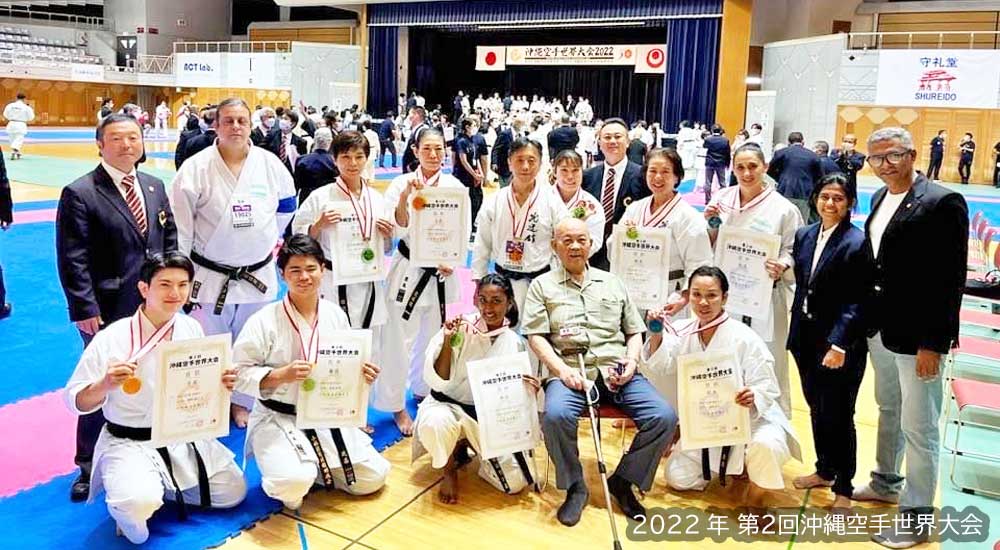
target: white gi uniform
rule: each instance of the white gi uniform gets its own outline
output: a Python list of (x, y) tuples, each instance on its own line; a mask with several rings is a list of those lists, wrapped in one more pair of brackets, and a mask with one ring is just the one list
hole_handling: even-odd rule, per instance
[[(173, 480), (162, 457), (150, 441), (140, 441), (112, 435), (107, 424), (102, 430), (95, 447), (90, 496), (91, 500), (104, 488), (109, 512), (132, 543), (142, 543), (148, 536), (146, 522), (163, 503), (163, 499), (176, 500), (176, 489), (182, 491), (184, 503), (201, 504), (195, 448), (203, 461), (207, 475), (212, 507), (227, 508), (239, 505), (246, 493), (245, 481), (231, 451), (215, 439), (187, 444), (172, 445), (166, 448), (171, 464)], [(131, 317), (116, 321), (98, 333), (86, 348), (65, 389), (66, 404), (77, 415), (89, 414), (101, 408), (108, 422), (130, 428), (150, 428), (152, 424), (153, 398), (156, 383), (157, 357), (153, 345), (138, 358), (135, 376), (142, 382), (139, 392), (129, 396), (119, 387), (109, 392), (104, 402), (90, 411), (77, 408), (76, 396), (89, 385), (104, 378), (110, 363), (132, 359), (146, 343), (158, 342), (155, 327), (140, 311)], [(165, 339), (176, 341), (203, 337), (203, 332), (197, 321), (179, 314), (174, 317), (173, 336)]]
[(369, 152), (368, 159), (361, 177), (367, 180), (373, 180), (375, 176), (376, 160), (379, 160), (380, 148), (380, 140), (378, 134), (372, 129), (368, 129), (363, 134), (369, 144)]
[(32, 121), (36, 117), (33, 108), (21, 100), (17, 100), (6, 105), (3, 112), (3, 117), (8, 120), (6, 128), (10, 142), (10, 146), (13, 151), (19, 153), (28, 130), (27, 123)]
[[(383, 334), (383, 341), (391, 344), (384, 349), (382, 371), (373, 388), (374, 397), (373, 405), (380, 410), (393, 412), (404, 410), (407, 381), (414, 394), (424, 396), (430, 391), (423, 377), (424, 353), (432, 336), (442, 324), (436, 284), (439, 278), (433, 275), (417, 300), (408, 319), (402, 318), (425, 269), (412, 266), (400, 249), (394, 253), (388, 277), (388, 319)], [(420, 167), (416, 172), (398, 176), (390, 184), (385, 195), (386, 215), (392, 220), (401, 247), (409, 243), (409, 228), (397, 225), (394, 211), (404, 190), (413, 177), (423, 177)], [(443, 278), (445, 304), (455, 304), (461, 301), (461, 291), (458, 278), (454, 275)], [(466, 189), (454, 176), (440, 172), (426, 181), (425, 185)], [(471, 230), (471, 215), (465, 220), (464, 237), (466, 243)], [(411, 193), (409, 215), (413, 216)]]
[[(461, 348), (452, 352), (450, 377), (447, 381), (439, 377), (435, 370), (434, 365), (444, 342), (443, 330), (436, 333), (426, 351), (423, 373), (426, 382), (435, 393), (443, 394), (474, 411), (474, 399), (468, 379), (467, 362), (526, 351), (526, 342), (519, 334), (505, 327), (489, 333), (477, 314), (463, 316), (476, 330), (466, 330)], [(440, 400), (432, 392), (419, 406), (414, 427), (412, 460), (416, 461), (425, 453), (430, 453), (432, 466), (438, 470), (446, 465), (459, 440), (466, 439), (476, 452), (480, 452), (478, 422), (457, 404)], [(493, 460), (481, 460), (478, 475), (502, 492), (510, 494), (518, 493), (530, 484), (513, 455), (507, 455)], [(520, 453), (532, 481), (537, 482), (532, 458), (526, 453)]]
[[(568, 217), (569, 213), (557, 191), (547, 184), (536, 182), (533, 190), (523, 205), (518, 205), (514, 197), (512, 184), (503, 188), (484, 200), (475, 225), (480, 228), (475, 237), (471, 267), (473, 280), (478, 280), (487, 274), (490, 260), (495, 261), (496, 271), (511, 278), (518, 310), (523, 311), (525, 296), (529, 285), (538, 272), (549, 269), (554, 255), (551, 244), (555, 227), (562, 219)], [(513, 279), (510, 273), (523, 274), (523, 278)], [(507, 253), (510, 248), (514, 253)]]
[(790, 267), (776, 283), (772, 295), (769, 318), (753, 318), (750, 325), (767, 344), (774, 361), (774, 369), (780, 389), (779, 403), (787, 418), (791, 418), (790, 388), (788, 369), (788, 354), (785, 348), (788, 334), (790, 304), (787, 299), (794, 283), (794, 263), (792, 252), (796, 230), (803, 225), (799, 209), (784, 197), (775, 191), (775, 186), (768, 182), (765, 186), (766, 197), (755, 204), (751, 200), (742, 211), (739, 205), (739, 186), (728, 187), (713, 196), (710, 205), (718, 205), (723, 225), (779, 235), (781, 239), (781, 247), (776, 260)]
[[(563, 202), (567, 217), (573, 217), (585, 220), (592, 242), (590, 256), (594, 255), (603, 246), (604, 228), (606, 221), (604, 210), (600, 202), (593, 195), (586, 191), (581, 186), (571, 199)], [(553, 253), (552, 265), (553, 269), (559, 265), (559, 258)], [(553, 190), (561, 200), (558, 187), (553, 187)]]
[(190, 115), (190, 110), (189, 106), (185, 104), (180, 110), (176, 118), (177, 137), (179, 141), (181, 133), (187, 129), (187, 122)]
[[(749, 445), (734, 445), (725, 470), (730, 476), (742, 473), (745, 464), (750, 480), (764, 489), (778, 490), (784, 488), (781, 468), (791, 455), (801, 461), (800, 447), (789, 421), (778, 405), (779, 390), (772, 367), (773, 359), (764, 342), (748, 327), (732, 318), (719, 325), (707, 347), (702, 347), (699, 335), (692, 331), (699, 319), (693, 318), (677, 322), (673, 327), (665, 323), (662, 342), (656, 352), (650, 355), (648, 342), (644, 347), (640, 359), (640, 368), (643, 373), (655, 372), (659, 374), (676, 376), (677, 358), (682, 355), (707, 351), (734, 351), (738, 370), (744, 386), (752, 390), (755, 404), (751, 409), (751, 440)], [(681, 451), (677, 448), (667, 459), (665, 474), (667, 484), (676, 490), (703, 490), (710, 481), (703, 478), (702, 461), (702, 450)], [(719, 475), (721, 448), (711, 448), (709, 454), (711, 471)]]
[[(373, 332), (372, 363), (381, 365), (380, 352), (384, 345), (382, 337), (383, 328), (388, 318), (386, 302), (386, 281), (377, 281), (373, 283), (357, 283), (345, 285), (346, 310), (340, 299), (340, 290), (335, 279), (333, 269), (326, 269), (321, 285), (321, 297), (340, 306), (348, 315), (351, 327), (359, 329), (370, 328)], [(308, 229), (323, 212), (328, 209), (331, 202), (350, 202), (351, 199), (337, 183), (332, 183), (316, 189), (299, 208), (292, 223), (293, 233), (308, 234)], [(387, 212), (383, 195), (364, 182), (361, 199), (355, 199), (359, 208), (367, 208), (368, 216), (366, 223), (372, 236), (377, 231), (375, 220), (388, 218), (394, 214)], [(335, 262), (336, 258), (330, 248), (330, 235), (335, 228), (330, 227), (323, 230), (318, 240), (329, 262)], [(372, 313), (369, 325), (364, 327), (364, 321), (370, 303), (372, 307)], [(374, 260), (384, 262), (384, 250), (374, 250), (376, 256)], [(386, 239), (386, 244), (391, 246), (391, 239)]]
[[(304, 358), (302, 350), (308, 349), (315, 332), (286, 298), (267, 305), (249, 319), (234, 346), (233, 359), (238, 371), (237, 389), (257, 399), (250, 416), (246, 435), (245, 458), (255, 456), (262, 475), (262, 488), (267, 495), (281, 501), (288, 509), (298, 509), (303, 499), (313, 485), (318, 483), (356, 495), (372, 494), (383, 486), (390, 469), (390, 463), (374, 449), (368, 436), (358, 428), (339, 430), (356, 479), (349, 485), (331, 430), (315, 430), (332, 479), (332, 486), (326, 484), (317, 454), (304, 431), (295, 427), (295, 415), (274, 411), (260, 400), (273, 400), (292, 407), (296, 403), (300, 384), (284, 384), (273, 390), (262, 391), (259, 384), (272, 369)], [(336, 305), (319, 299), (315, 354), (327, 353), (334, 343), (329, 335), (334, 331), (350, 329), (346, 316)]]
[(169, 107), (163, 104), (156, 106), (155, 115), (155, 128), (159, 137), (166, 137), (167, 131), (167, 122), (171, 113)]

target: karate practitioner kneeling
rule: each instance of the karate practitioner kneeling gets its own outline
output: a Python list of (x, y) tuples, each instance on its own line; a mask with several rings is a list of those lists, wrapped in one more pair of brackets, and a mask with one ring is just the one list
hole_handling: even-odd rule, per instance
[[(102, 408), (107, 421), (96, 444), (90, 494), (91, 499), (104, 487), (109, 514), (116, 520), (119, 531), (135, 544), (141, 544), (150, 537), (146, 521), (162, 506), (164, 497), (176, 501), (182, 494), (182, 515), (185, 503), (218, 508), (231, 508), (242, 502), (246, 493), (245, 479), (231, 451), (215, 439), (154, 449), (150, 441), (153, 405), (153, 389), (157, 369), (155, 349), (160, 342), (200, 338), (204, 336), (199, 323), (178, 312), (187, 301), (194, 269), (190, 260), (177, 252), (148, 259), (142, 267), (138, 287), (145, 303), (133, 316), (113, 323), (97, 334), (85, 350), (65, 390), (66, 403), (77, 415), (88, 414)], [(236, 371), (231, 369), (224, 372), (223, 384), (231, 391), (236, 379)]]
[[(337, 488), (353, 495), (371, 494), (383, 487), (391, 464), (375, 450), (369, 437), (360, 429), (299, 430), (295, 425), (295, 406), (302, 381), (308, 377), (320, 354), (329, 353), (336, 343), (331, 333), (352, 328), (346, 315), (336, 304), (319, 298), (325, 258), (321, 245), (308, 235), (295, 234), (285, 242), (278, 254), (277, 264), (288, 287), (288, 295), (282, 300), (268, 305), (250, 317), (236, 341), (233, 356), (238, 372), (236, 389), (258, 399), (249, 417), (245, 457), (255, 456), (262, 475), (262, 488), (267, 495), (281, 501), (288, 509), (297, 510), (313, 485), (319, 483), (329, 489)], [(366, 380), (370, 385), (378, 375), (379, 367), (367, 362), (363, 368)]]

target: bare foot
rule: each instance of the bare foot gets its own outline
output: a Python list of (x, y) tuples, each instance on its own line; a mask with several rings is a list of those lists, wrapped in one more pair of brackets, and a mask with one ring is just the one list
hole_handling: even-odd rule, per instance
[(393, 413), (394, 420), (398, 428), (404, 437), (410, 437), (413, 433), (413, 421), (406, 409)]
[(851, 514), (851, 499), (843, 495), (836, 495), (834, 500), (829, 509), (832, 515), (847, 516)]
[(374, 434), (375, 430), (373, 426), (371, 425), (367, 425), (362, 428), (361, 428), (363, 432), (369, 435), (370, 435)]
[(249, 417), (249, 410), (237, 404), (231, 404), (231, 415), (234, 422), (238, 428), (246, 428)]
[(751, 509), (766, 509), (765, 499), (766, 500), (767, 491), (751, 481), (748, 484), (745, 499), (746, 506)]
[(613, 421), (612, 426), (617, 429), (624, 428), (635, 428), (635, 422), (631, 419), (617, 419)]
[(441, 483), (438, 493), (438, 497), (441, 502), (445, 504), (454, 504), (458, 502), (458, 474), (455, 468), (446, 466), (444, 473), (444, 477)]
[(834, 484), (834, 480), (827, 480), (823, 478), (817, 473), (813, 473), (806, 476), (800, 476), (793, 479), (793, 486), (798, 490), (821, 487), (829, 487)]

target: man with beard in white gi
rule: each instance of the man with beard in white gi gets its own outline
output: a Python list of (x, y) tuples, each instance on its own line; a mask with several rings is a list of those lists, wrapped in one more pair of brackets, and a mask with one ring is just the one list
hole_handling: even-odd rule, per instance
[(28, 132), (27, 123), (32, 121), (35, 117), (34, 109), (25, 102), (26, 96), (23, 92), (19, 92), (16, 97), (16, 100), (5, 106), (3, 113), (3, 117), (9, 121), (6, 127), (12, 151), (11, 160), (21, 159), (22, 155), (21, 150), (23, 144), (24, 138)]
[[(117, 523), (118, 531), (134, 544), (141, 544), (150, 537), (146, 521), (162, 506), (164, 497), (179, 503), (182, 519), (186, 514), (186, 504), (218, 508), (231, 508), (242, 502), (246, 493), (245, 481), (231, 451), (214, 439), (154, 448), (150, 442), (156, 369), (156, 347), (161, 342), (203, 338), (202, 328), (195, 321), (179, 313), (187, 300), (194, 269), (191, 261), (177, 252), (147, 259), (142, 268), (138, 288), (145, 302), (133, 316), (115, 322), (96, 334), (85, 350), (65, 389), (66, 403), (75, 414), (82, 415), (102, 409), (107, 422), (99, 437), (94, 454), (90, 499), (104, 487), (108, 511)], [(222, 383), (231, 391), (236, 380), (235, 368), (223, 372)]]
[[(378, 491), (384, 484), (390, 468), (390, 463), (374, 449), (368, 436), (358, 428), (302, 430), (295, 427), (295, 406), (302, 383), (309, 375), (320, 356), (330, 353), (336, 344), (332, 332), (351, 329), (347, 316), (334, 304), (320, 298), (320, 288), (326, 259), (320, 244), (306, 234), (293, 234), (278, 253), (278, 266), (288, 287), (288, 295), (282, 300), (269, 304), (251, 317), (236, 342), (233, 354), (238, 373), (237, 389), (258, 399), (250, 416), (245, 449), (246, 457), (255, 456), (262, 475), (262, 488), (267, 495), (281, 501), (288, 509), (297, 510), (312, 486), (318, 482), (329, 490), (340, 489), (352, 495), (366, 495)], [(364, 377), (370, 385), (380, 372), (376, 364), (364, 363)]]
[[(191, 257), (196, 266), (190, 301), (199, 304), (190, 314), (201, 323), (206, 334), (230, 333), (236, 338), (249, 316), (277, 297), (278, 285), (272, 251), (294, 214), (296, 207), (295, 189), (292, 176), (275, 155), (250, 144), (250, 109), (242, 99), (230, 98), (221, 102), (217, 108), (214, 124), (218, 137), (216, 143), (186, 160), (174, 178), (171, 201), (178, 230), (178, 249)], [(233, 417), (239, 427), (245, 427), (251, 399), (236, 393), (234, 397)]]

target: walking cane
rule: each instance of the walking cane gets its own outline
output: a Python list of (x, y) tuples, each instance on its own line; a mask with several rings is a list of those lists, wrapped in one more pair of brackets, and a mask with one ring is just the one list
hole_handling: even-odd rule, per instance
[(618, 535), (617, 528), (614, 517), (608, 483), (607, 469), (604, 460), (598, 427), (598, 422), (594, 408), (596, 404), (591, 397), (591, 388), (587, 388), (586, 383), (587, 379), (582, 350), (578, 350), (576, 353), (580, 373), (584, 381), (584, 390), (590, 422), (592, 435), (594, 442), (604, 494), (607, 511), (609, 518), (613, 540), (613, 550), (622, 550), (622, 545)]

